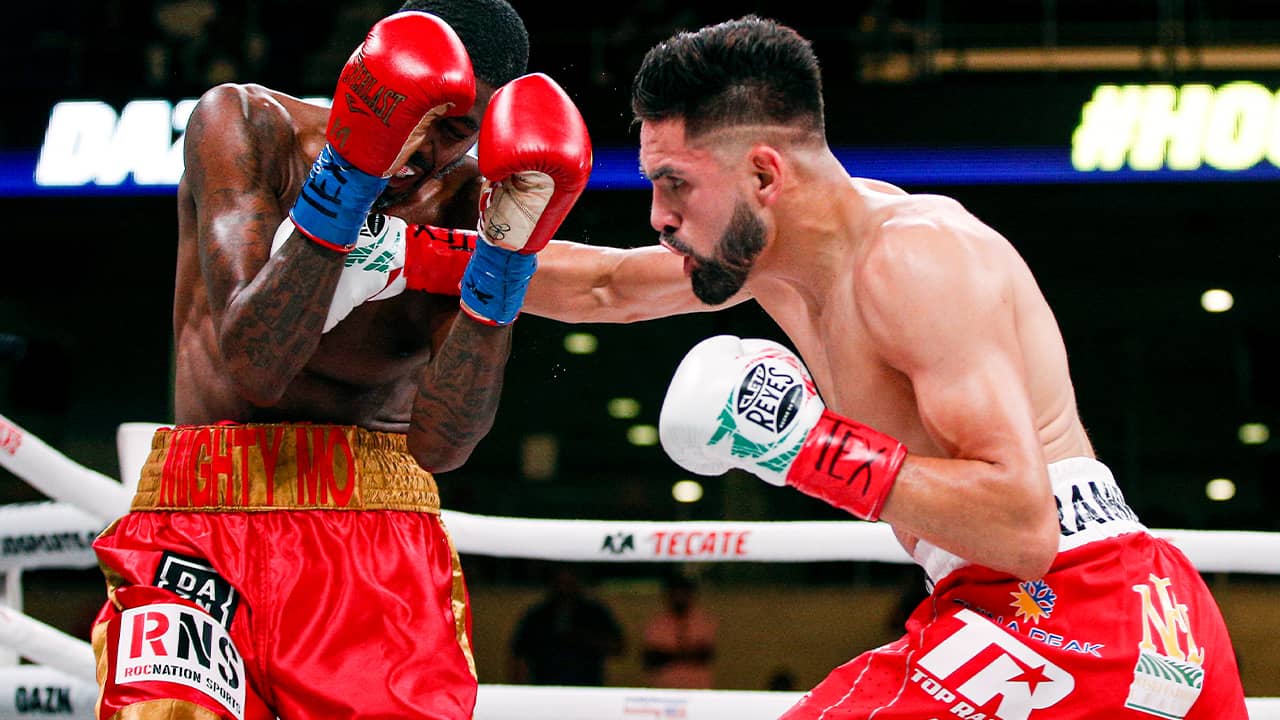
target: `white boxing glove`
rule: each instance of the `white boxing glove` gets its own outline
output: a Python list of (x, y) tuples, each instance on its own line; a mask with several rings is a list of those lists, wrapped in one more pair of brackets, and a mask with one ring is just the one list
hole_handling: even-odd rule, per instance
[[(360, 230), (357, 241), (344, 259), (344, 267), (336, 288), (323, 329), (327, 333), (358, 306), (366, 302), (391, 298), (403, 292), (406, 286), (404, 271), (406, 256), (406, 238), (408, 226), (401, 218), (374, 213), (369, 215)], [(295, 224), (287, 216), (279, 227), (273, 239), (271, 253), (275, 254), (295, 230)]]
[(774, 485), (784, 485), (787, 470), (810, 429), (816, 424), (825, 407), (808, 373), (788, 349), (771, 341), (722, 335), (704, 339), (692, 348), (680, 363), (669, 386), (660, 415), (659, 434), (663, 448), (675, 462), (691, 472), (703, 475), (719, 475), (733, 468), (748, 470)]
[(827, 410), (803, 362), (787, 348), (773, 341), (718, 335), (695, 344), (680, 363), (669, 386), (659, 418), (659, 437), (664, 450), (682, 468), (701, 475), (718, 475), (735, 468), (744, 469), (774, 485), (789, 485), (867, 520), (877, 519), (907, 452), (898, 440)]

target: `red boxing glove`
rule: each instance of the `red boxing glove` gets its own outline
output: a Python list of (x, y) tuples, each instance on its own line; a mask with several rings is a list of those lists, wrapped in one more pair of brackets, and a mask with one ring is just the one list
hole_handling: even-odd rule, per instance
[(475, 248), (477, 233), (473, 231), (450, 229), (418, 224), (409, 226), (405, 244), (405, 263), (403, 271), (406, 289), (446, 295), (459, 296), (461, 279)]
[(483, 119), (478, 144), (479, 168), (486, 181), (481, 200), (480, 233), (490, 244), (527, 254), (537, 253), (550, 241), (587, 184), (592, 166), (592, 149), (585, 122), (566, 92), (546, 74), (534, 73), (513, 80), (495, 92)]
[(466, 114), (475, 101), (475, 82), (470, 59), (460, 39), (449, 25), (429, 12), (403, 11), (389, 16), (373, 26), (363, 44), (353, 52), (341, 73), (330, 112), (326, 138), (339, 155), (356, 168), (374, 177), (389, 178), (419, 145), (430, 123), (439, 117)]

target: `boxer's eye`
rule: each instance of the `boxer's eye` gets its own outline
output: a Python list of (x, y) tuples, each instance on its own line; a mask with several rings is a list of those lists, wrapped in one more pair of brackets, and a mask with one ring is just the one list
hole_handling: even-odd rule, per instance
[(441, 128), (445, 135), (455, 141), (463, 141), (472, 137), (478, 131), (467, 123), (457, 119), (452, 119), (441, 122)]

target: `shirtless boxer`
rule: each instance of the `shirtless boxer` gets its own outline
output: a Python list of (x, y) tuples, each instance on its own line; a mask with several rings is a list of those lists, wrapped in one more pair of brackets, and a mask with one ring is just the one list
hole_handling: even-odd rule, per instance
[(786, 26), (751, 16), (674, 36), (650, 50), (635, 78), (631, 103), (640, 126), (641, 168), (653, 184), (650, 220), (662, 244), (683, 257), (695, 293), (714, 304), (746, 289), (782, 328), (799, 354), (773, 342), (722, 335), (699, 342), (677, 367), (660, 414), (660, 441), (673, 460), (692, 472), (713, 475), (737, 468), (816, 497), (868, 521), (884, 520), (930, 577), (931, 594), (909, 618), (904, 637), (841, 665), (788, 711), (784, 718), (1187, 718), (1244, 719), (1247, 712), (1232, 646), (1220, 612), (1199, 574), (1178, 549), (1150, 534), (1128, 507), (1108, 467), (1097, 460), (1078, 414), (1063, 339), (1032, 274), (1011, 244), (948, 197), (909, 194), (882, 182), (850, 177), (826, 143), (819, 65), (808, 42)]
[[(108, 583), (108, 599), (92, 632), (102, 691), (96, 714), (102, 718), (470, 718), (478, 689), (470, 644), (470, 613), (457, 555), (438, 517), (440, 502), (432, 475), (462, 464), (493, 422), (515, 318), (538, 255), (587, 182), (591, 155), (585, 126), (569, 98), (546, 75), (524, 75), (528, 50), (525, 26), (505, 0), (413, 0), (374, 27), (339, 75), (331, 110), (258, 86), (224, 84), (205, 93), (187, 125), (184, 175), (178, 193), (180, 229), (174, 319), (176, 347), (175, 428), (157, 431), (132, 510), (94, 543)], [(341, 325), (327, 328), (328, 308), (342, 274), (393, 215), (417, 223), (476, 228), (481, 195), (484, 234), (461, 263), (413, 273), (414, 291), (349, 310)], [(448, 234), (415, 225), (422, 247), (449, 255)], [(466, 152), (478, 141), (484, 172)]]

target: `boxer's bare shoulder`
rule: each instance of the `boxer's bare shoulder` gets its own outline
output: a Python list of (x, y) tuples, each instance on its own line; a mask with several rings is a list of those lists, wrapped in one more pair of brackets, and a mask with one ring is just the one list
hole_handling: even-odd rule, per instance
[(185, 172), (179, 187), (197, 198), (206, 197), (225, 191), (224, 183), (260, 183), (266, 186), (242, 188), (260, 192), (266, 190), (279, 199), (293, 198), (305, 177), (306, 165), (322, 144), (326, 112), (324, 108), (259, 85), (226, 83), (213, 87), (201, 96), (187, 124), (184, 152)]
[(888, 182), (872, 178), (856, 177), (852, 177), (850, 181), (851, 186), (861, 194), (882, 194), (898, 196), (909, 194), (901, 188)]
[(263, 139), (281, 139), (289, 133), (305, 141), (323, 135), (328, 112), (324, 106), (261, 85), (250, 83), (223, 83), (209, 89), (202, 94), (193, 113), (193, 120), (202, 114), (232, 128), (241, 127), (263, 135)]
[(860, 193), (865, 209), (861, 231), (865, 241), (861, 243), (864, 257), (869, 259), (886, 253), (890, 256), (881, 258), (887, 262), (902, 262), (910, 258), (894, 258), (898, 253), (908, 253), (915, 249), (924, 250), (927, 255), (946, 251), (944, 246), (953, 246), (952, 251), (984, 253), (995, 251), (997, 246), (1007, 246), (1007, 241), (996, 231), (973, 215), (962, 203), (948, 196), (929, 194), (886, 193), (876, 191)]

